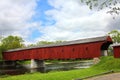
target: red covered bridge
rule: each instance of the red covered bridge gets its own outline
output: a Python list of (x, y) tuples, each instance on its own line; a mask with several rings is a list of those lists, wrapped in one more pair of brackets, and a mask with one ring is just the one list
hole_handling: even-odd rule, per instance
[(14, 61), (17, 60), (27, 60), (31, 59), (42, 60), (61, 59), (84, 59), (89, 58), (100, 57), (102, 55), (107, 55), (107, 53), (106, 53), (108, 48), (111, 43), (112, 45), (112, 41), (110, 37), (108, 36), (103, 36), (101, 37), (97, 37), (93, 38), (83, 39), (72, 41), (64, 42), (57, 44), (46, 45), (35, 47), (20, 49), (17, 49), (9, 50), (5, 52), (3, 52), (3, 59), (6, 60)]

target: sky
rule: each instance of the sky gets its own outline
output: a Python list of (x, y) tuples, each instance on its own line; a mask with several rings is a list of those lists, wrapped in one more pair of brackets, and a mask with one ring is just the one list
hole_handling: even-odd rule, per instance
[(114, 20), (112, 15), (105, 13), (110, 9), (106, 8), (105, 8), (99, 11), (97, 10), (90, 10), (88, 6), (80, 2), (80, 0), (0, 0), (0, 36), (6, 36), (11, 35), (18, 36), (22, 37), (25, 41), (25, 44), (29, 44), (38, 42), (39, 41), (51, 41), (62, 40), (66, 41), (70, 40), (74, 40), (91, 37), (95, 37), (107, 35), (107, 33), (111, 31), (112, 30), (116, 30), (114, 29), (120, 30), (120, 18), (119, 14)]

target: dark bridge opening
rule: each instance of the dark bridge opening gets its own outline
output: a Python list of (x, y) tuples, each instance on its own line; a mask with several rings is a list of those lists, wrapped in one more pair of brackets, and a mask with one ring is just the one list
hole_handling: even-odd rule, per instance
[(108, 41), (104, 43), (103, 43), (101, 47), (101, 55), (103, 56), (107, 56), (108, 54), (108, 49), (111, 43), (112, 45), (113, 42)]

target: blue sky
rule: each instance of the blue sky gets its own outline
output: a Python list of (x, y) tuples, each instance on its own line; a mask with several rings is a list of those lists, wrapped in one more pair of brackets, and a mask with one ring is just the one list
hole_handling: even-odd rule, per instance
[[(46, 19), (46, 16), (44, 12), (50, 9), (52, 9), (52, 6), (49, 5), (47, 1), (48, 0), (40, 0), (38, 1), (37, 2), (37, 6), (35, 10), (36, 11), (36, 15), (34, 15), (33, 20), (36, 21), (40, 20), (41, 21), (44, 23), (45, 22), (49, 20)], [(42, 24), (44, 25), (46, 24)]]
[[(41, 22), (41, 26), (44, 27), (48, 25), (48, 24), (51, 25), (52, 25), (56, 22), (53, 20), (49, 20), (45, 13), (45, 11), (52, 9), (53, 7), (49, 5), (47, 0), (38, 0), (37, 3), (37, 5), (35, 9), (36, 13), (33, 17), (31, 21), (35, 22), (33, 21), (40, 22)], [(28, 39), (32, 41), (34, 39), (39, 37), (43, 35), (43, 33), (42, 33), (37, 29), (35, 29), (33, 30), (31, 35)]]
[(106, 14), (106, 12), (110, 9), (106, 8), (100, 11), (94, 10), (90, 10), (89, 7), (81, 3), (80, 4), (80, 0), (38, 0), (15, 0), (17, 1), (11, 0), (1, 0), (0, 5), (0, 35), (4, 36), (13, 35), (21, 36), (25, 41), (25, 44), (29, 44), (44, 40), (48, 41), (63, 40), (74, 40), (84, 38), (101, 36), (105, 35), (112, 30), (116, 29), (120, 30), (120, 19), (118, 15), (114, 21), (112, 16), (110, 14)]
[[(40, 25), (45, 26), (47, 22), (49, 22), (49, 20), (47, 20), (47, 18), (44, 12), (47, 10), (51, 9), (52, 7), (49, 5), (48, 4), (47, 0), (38, 0), (37, 3), (37, 7), (35, 9), (36, 13), (31, 20), (32, 21), (37, 21), (38, 22), (39, 21), (43, 23)], [(37, 29), (35, 29), (34, 31), (33, 29), (31, 36), (30, 35), (30, 40), (33, 40), (34, 38), (41, 37), (39, 36), (43, 34)]]

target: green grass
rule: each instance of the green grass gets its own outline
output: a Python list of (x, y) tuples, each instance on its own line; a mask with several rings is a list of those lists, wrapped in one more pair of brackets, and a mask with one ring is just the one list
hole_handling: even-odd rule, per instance
[(104, 71), (101, 70), (101, 71), (96, 70), (92, 69), (84, 69), (86, 70), (82, 69), (84, 70), (78, 70), (64, 71), (57, 72), (43, 73), (45, 74), (41, 73), (37, 73), (29, 74), (14, 76), (9, 76), (5, 78), (0, 78), (0, 80), (71, 80), (77, 78), (81, 78), (93, 75), (104, 72)]
[(22, 65), (26, 64), (30, 64), (32, 62), (29, 60), (25, 60), (27, 61), (17, 61), (18, 64), (24, 64)]
[(4, 78), (0, 78), (0, 80), (72, 80), (78, 78), (82, 78), (95, 75), (98, 74), (100, 74), (104, 72), (112, 70), (116, 71), (120, 71), (120, 59), (115, 59), (112, 57), (102, 57), (100, 63), (97, 64), (91, 67), (92, 68), (84, 69), (73, 70), (67, 71), (63, 71), (44, 73), (36, 73), (30, 74), (30, 73), (22, 75), (12, 76), (8, 76)]
[(92, 68), (100, 70), (112, 70), (116, 71), (120, 70), (120, 58), (114, 58), (111, 56), (107, 57), (101, 57), (101, 61), (97, 64), (91, 67)]

